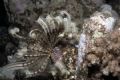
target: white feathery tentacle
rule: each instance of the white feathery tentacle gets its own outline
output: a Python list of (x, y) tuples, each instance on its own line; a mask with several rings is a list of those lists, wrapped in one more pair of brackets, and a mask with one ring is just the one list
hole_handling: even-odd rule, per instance
[(61, 16), (62, 16), (66, 15), (67, 17), (66, 18), (70, 20), (71, 20), (71, 18), (70, 14), (66, 11), (62, 11), (60, 12)]
[(49, 14), (46, 18), (46, 23), (47, 21), (49, 28), (50, 26), (50, 31), (52, 32), (56, 27), (54, 22), (53, 17), (52, 18)]
[(80, 36), (79, 44), (78, 47), (79, 45), (78, 50), (78, 55), (77, 68), (79, 68), (81, 63), (83, 62), (83, 59), (85, 55), (86, 44), (87, 44), (86, 34), (82, 33)]
[(38, 31), (40, 30), (38, 29), (34, 29), (29, 32), (29, 37), (36, 39), (34, 38), (36, 38), (36, 34), (33, 32)]
[(20, 29), (16, 27), (15, 28), (9, 29), (9, 33), (14, 37), (21, 39), (25, 39), (26, 38), (17, 34), (18, 33), (20, 32)]
[(40, 16), (36, 22), (40, 24), (43, 29), (44, 29), (45, 33), (48, 33), (49, 31), (48, 26), (45, 22)]
[(5, 76), (6, 78), (13, 79), (15, 76), (14, 72), (17, 70), (19, 70), (23, 69), (24, 71), (25, 67), (23, 67), (23, 62), (18, 62), (16, 63), (12, 63), (5, 66), (1, 68), (0, 69), (0, 76)]
[(63, 22), (63, 18), (60, 16), (56, 16), (54, 19), (57, 21), (58, 25), (62, 24)]

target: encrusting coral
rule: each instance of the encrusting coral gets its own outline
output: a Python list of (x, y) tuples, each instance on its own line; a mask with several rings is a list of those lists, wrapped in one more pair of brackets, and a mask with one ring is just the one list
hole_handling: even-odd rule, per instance
[[(107, 75), (112, 74), (114, 76), (118, 76), (120, 75), (120, 71), (119, 58), (120, 57), (119, 53), (120, 43), (119, 45), (120, 32), (119, 28), (114, 29), (115, 24), (117, 19), (118, 19), (113, 12), (111, 7), (108, 7), (108, 5), (104, 5), (101, 11), (102, 12), (96, 12), (89, 18), (84, 21), (83, 28), (83, 32), (80, 37), (79, 46), (80, 46), (78, 50), (78, 62), (80, 63), (77, 63), (78, 67), (78, 69), (80, 68), (81, 72), (84, 68), (85, 69), (87, 70), (85, 71), (89, 73), (88, 69), (94, 66), (98, 66), (98, 68), (96, 72), (94, 73), (91, 72), (90, 74), (94, 74), (95, 75), (91, 77), (97, 77), (98, 79), (103, 75)], [(106, 6), (107, 6), (107, 8), (105, 7)]]
[(120, 61), (119, 63), (120, 59), (119, 60), (120, 56), (120, 48), (119, 50), (120, 46), (120, 42), (118, 41), (120, 41), (119, 37), (120, 39), (120, 30), (118, 29), (117, 29), (113, 31), (108, 33), (103, 37), (101, 37), (94, 40), (96, 41), (92, 44), (88, 45), (89, 47), (88, 49), (87, 47), (86, 54), (87, 52), (85, 59), (86, 63), (85, 61), (85, 64), (90, 67), (94, 65), (98, 65), (100, 67), (99, 69), (99, 73), (102, 75), (104, 75), (108, 76), (109, 74), (113, 74), (113, 76), (119, 76), (120, 74)]

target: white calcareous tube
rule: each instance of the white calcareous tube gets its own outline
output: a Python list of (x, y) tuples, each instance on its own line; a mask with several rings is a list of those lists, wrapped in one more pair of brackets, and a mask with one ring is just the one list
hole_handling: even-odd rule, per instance
[(77, 70), (80, 66), (80, 65), (83, 61), (84, 55), (85, 57), (85, 50), (87, 41), (86, 38), (86, 34), (82, 33), (80, 36), (79, 44), (78, 49), (78, 57), (77, 66)]

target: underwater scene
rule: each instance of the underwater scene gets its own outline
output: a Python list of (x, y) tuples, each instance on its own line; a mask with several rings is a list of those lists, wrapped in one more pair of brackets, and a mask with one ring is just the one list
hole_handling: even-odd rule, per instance
[(120, 80), (120, 16), (120, 0), (1, 0), (0, 5), (0, 80)]

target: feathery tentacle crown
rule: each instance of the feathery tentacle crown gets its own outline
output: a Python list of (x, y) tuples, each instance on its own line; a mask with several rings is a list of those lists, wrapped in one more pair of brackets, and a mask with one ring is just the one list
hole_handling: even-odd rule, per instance
[[(77, 32), (76, 26), (74, 22), (71, 21), (71, 16), (65, 11), (61, 11), (59, 15), (54, 17), (55, 16), (49, 15), (48, 15), (45, 17), (40, 16), (36, 22), (38, 24), (33, 25), (33, 26), (30, 31), (28, 35), (29, 36), (24, 36), (19, 35), (20, 30), (19, 28), (15, 28), (9, 29), (9, 32), (13, 37), (21, 39), (24, 39), (23, 42), (27, 43), (26, 47), (27, 49), (22, 56), (19, 57), (21, 58), (22, 60), (24, 56), (23, 65), (22, 67), (27, 68), (30, 72), (30, 74), (35, 75), (39, 73), (40, 72), (44, 72), (47, 66), (51, 56), (52, 60), (52, 61), (56, 63), (57, 61), (57, 64), (55, 64), (62, 72), (66, 73), (67, 71), (66, 69), (63, 69), (63, 67), (65, 68), (65, 65), (60, 62), (59, 63), (62, 67), (62, 69), (58, 67), (60, 66), (58, 65), (57, 65), (59, 60), (56, 58), (62, 59), (62, 55), (60, 51), (56, 49), (57, 44), (64, 36), (64, 34), (73, 33)], [(14, 54), (23, 53), (22, 49), (18, 52)], [(19, 58), (16, 58), (16, 62), (17, 60)], [(57, 59), (56, 61), (54, 60)]]

